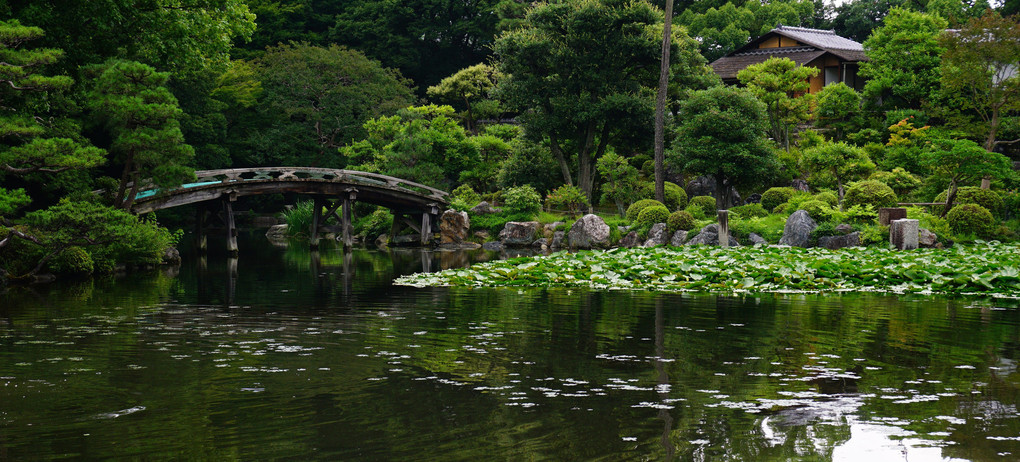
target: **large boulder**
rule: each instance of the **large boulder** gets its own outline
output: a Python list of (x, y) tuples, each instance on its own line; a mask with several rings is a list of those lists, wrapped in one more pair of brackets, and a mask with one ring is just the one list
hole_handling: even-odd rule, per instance
[(180, 265), (182, 261), (181, 256), (177, 248), (171, 246), (165, 249), (162, 258), (162, 263), (168, 265)]
[(938, 241), (938, 236), (933, 232), (929, 230), (924, 228), (920, 228), (919, 231), (918, 243), (920, 247), (925, 248), (933, 248), (937, 247)]
[(564, 243), (566, 238), (566, 233), (563, 231), (554, 231), (553, 236), (550, 246), (551, 249), (560, 249), (564, 247)]
[[(719, 245), (719, 233), (717, 224), (710, 224), (701, 229), (699, 233), (694, 237), (687, 241), (685, 245)], [(739, 241), (730, 233), (728, 237), (729, 241), (729, 246), (734, 247), (740, 246)]]
[(749, 241), (750, 241), (750, 245), (769, 245), (768, 241), (761, 236), (755, 233), (750, 233), (748, 237)]
[(499, 239), (505, 247), (525, 247), (529, 246), (534, 242), (539, 225), (538, 221), (531, 221), (527, 222), (507, 222), (503, 229), (499, 234)]
[(670, 238), (666, 223), (655, 223), (648, 233), (648, 239), (644, 242), (643, 247), (653, 247), (667, 244)]
[(849, 234), (833, 236), (827, 236), (819, 238), (818, 242), (819, 246), (827, 249), (834, 250), (849, 247), (857, 247), (861, 245), (860, 236), (860, 232), (853, 232)]
[(799, 210), (790, 215), (785, 224), (783, 234), (779, 242), (780, 245), (786, 245), (798, 247), (808, 247), (810, 244), (810, 235), (813, 230), (817, 228), (817, 224), (805, 210)]
[(631, 248), (638, 247), (641, 243), (640, 237), (637, 232), (629, 232), (622, 238), (618, 244), (619, 247), (624, 248)]
[(498, 213), (502, 209), (495, 208), (485, 201), (482, 201), (474, 207), (470, 209), (470, 213), (479, 215), (486, 214)]
[(459, 244), (464, 242), (468, 236), (468, 232), (470, 227), (470, 221), (467, 212), (451, 210), (446, 210), (441, 216), (439, 221), (440, 241), (440, 245), (451, 244)]
[(604, 248), (609, 246), (610, 240), (610, 228), (601, 217), (593, 214), (587, 214), (580, 218), (572, 225), (568, 235), (568, 244), (570, 248), (579, 249)]
[[(716, 187), (715, 179), (707, 176), (700, 176), (687, 183), (685, 190), (689, 197), (702, 196), (710, 196), (715, 197)], [(740, 193), (730, 185), (730, 196), (732, 205), (739, 205), (742, 203)]]
[(280, 224), (272, 226), (267, 230), (266, 235), (267, 239), (272, 241), (285, 240), (287, 239), (288, 225), (286, 224)]
[(688, 235), (688, 232), (684, 230), (678, 230), (674, 232), (670, 240), (670, 245), (675, 247), (679, 247), (683, 245), (687, 239)]

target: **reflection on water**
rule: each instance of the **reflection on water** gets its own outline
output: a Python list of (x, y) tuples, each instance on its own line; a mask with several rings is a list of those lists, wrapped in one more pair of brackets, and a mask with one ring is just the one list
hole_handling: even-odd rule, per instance
[(0, 460), (52, 458), (459, 460), (471, 459), (580, 460), (1003, 460), (1020, 455), (1020, 421), (1017, 417), (1017, 351), (1020, 344), (1020, 315), (1008, 302), (917, 297), (773, 295), (731, 297), (544, 289), (416, 289), (389, 285), (395, 275), (460, 266), (490, 255), (412, 250), (385, 252), (285, 249), (248, 241), (240, 259), (188, 256), (181, 270), (39, 287), (18, 287), (0, 295)]

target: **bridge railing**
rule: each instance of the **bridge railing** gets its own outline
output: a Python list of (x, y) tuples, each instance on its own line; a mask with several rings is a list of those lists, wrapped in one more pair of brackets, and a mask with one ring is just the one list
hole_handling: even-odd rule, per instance
[[(445, 202), (449, 193), (435, 188), (406, 180), (381, 174), (351, 170), (301, 167), (256, 167), (250, 168), (227, 169), (196, 171), (196, 182), (184, 185), (177, 189), (192, 188), (216, 184), (251, 181), (288, 181), (286, 180), (340, 182), (384, 187), (389, 189), (400, 190), (423, 195)], [(137, 196), (139, 199), (153, 195), (157, 191), (144, 191)]]

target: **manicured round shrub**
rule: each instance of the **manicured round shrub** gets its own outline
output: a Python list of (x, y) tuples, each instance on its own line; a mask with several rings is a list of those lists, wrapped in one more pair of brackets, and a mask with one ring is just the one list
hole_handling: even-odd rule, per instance
[(643, 199), (635, 202), (629, 206), (626, 212), (626, 217), (629, 222), (634, 223), (641, 211), (650, 206), (661, 206), (665, 207), (663, 204), (653, 199)]
[(572, 215), (576, 215), (582, 208), (587, 209), (588, 205), (587, 197), (580, 189), (575, 186), (569, 185), (564, 185), (548, 193), (546, 200), (546, 206), (551, 209), (567, 210)]
[(795, 191), (792, 187), (774, 187), (767, 190), (762, 194), (761, 203), (762, 207), (766, 210), (773, 210), (778, 206), (787, 202), (792, 197)]
[(668, 229), (671, 233), (680, 230), (688, 231), (692, 229), (696, 226), (696, 220), (689, 212), (681, 210), (671, 213), (666, 221)]
[(762, 218), (769, 215), (769, 211), (765, 210), (759, 203), (750, 203), (743, 205), (730, 208), (729, 211), (731, 215), (735, 215), (740, 218), (744, 219), (757, 218)]
[(876, 210), (883, 207), (896, 207), (898, 199), (894, 191), (887, 184), (874, 180), (866, 180), (852, 183), (845, 193), (843, 205), (844, 209), (848, 209), (856, 205), (872, 205)]
[[(671, 210), (683, 210), (688, 204), (688, 196), (685, 190), (677, 184), (669, 182), (664, 182), (664, 205)], [(655, 199), (655, 186), (653, 182), (642, 183), (640, 190), (640, 197), (643, 199)]]
[(700, 206), (696, 204), (689, 204), (685, 211), (692, 215), (696, 220), (701, 220), (706, 218), (706, 214), (704, 209)]
[(666, 207), (660, 204), (661, 205), (654, 205), (644, 208), (638, 215), (633, 224), (637, 227), (649, 227), (657, 223), (664, 223), (668, 220), (670, 213)]
[(525, 185), (509, 188), (503, 191), (503, 199), (504, 211), (513, 214), (537, 215), (541, 210), (542, 202), (540, 194), (530, 185)]
[(799, 209), (804, 210), (816, 221), (821, 221), (827, 218), (832, 208), (826, 203), (819, 200), (811, 200), (800, 204)]
[[(982, 189), (978, 187), (959, 187), (954, 202), (954, 206), (961, 204), (975, 204), (980, 205), (996, 216), (1002, 215), (1004, 201), (998, 192), (988, 189)], [(932, 201), (938, 203), (945, 203), (948, 195), (948, 191), (943, 191)], [(932, 206), (933, 213), (937, 215), (941, 215), (944, 206)]]
[(690, 199), (689, 205), (696, 205), (702, 208), (703, 212), (707, 215), (711, 213), (716, 210), (716, 199), (711, 196), (696, 196)]
[(824, 202), (830, 206), (830, 207), (834, 207), (838, 206), (838, 196), (836, 193), (829, 191), (824, 191), (814, 195), (813, 199), (818, 200)]
[(962, 204), (951, 209), (946, 217), (951, 230), (955, 234), (974, 234), (980, 237), (989, 237), (994, 226), (994, 218), (989, 210), (977, 204)]
[(73, 246), (66, 249), (48, 263), (49, 269), (53, 272), (59, 274), (89, 274), (93, 272), (94, 268), (94, 263), (90, 254), (82, 248), (77, 246)]

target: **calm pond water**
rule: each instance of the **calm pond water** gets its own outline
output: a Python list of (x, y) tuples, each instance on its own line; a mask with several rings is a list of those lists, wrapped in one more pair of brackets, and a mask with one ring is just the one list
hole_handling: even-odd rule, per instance
[(0, 295), (0, 460), (72, 459), (583, 460), (1020, 460), (1020, 420), (1018, 416), (1020, 312), (1015, 301), (858, 295), (832, 296), (806, 295), (722, 296), (552, 289), (415, 289), (390, 285), (395, 275), (464, 265), (487, 254), (325, 250), (315, 259), (303, 248), (281, 249), (256, 240), (242, 243), (242, 257), (234, 266), (219, 254), (202, 261), (189, 254), (180, 270), (10, 289)]

